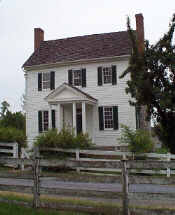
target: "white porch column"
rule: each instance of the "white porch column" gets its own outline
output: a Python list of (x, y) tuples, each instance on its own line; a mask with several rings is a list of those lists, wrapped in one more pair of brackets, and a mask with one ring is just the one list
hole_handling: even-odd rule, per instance
[(84, 102), (82, 102), (82, 132), (85, 133), (86, 133), (86, 103)]
[(76, 115), (76, 104), (77, 103), (73, 102), (73, 126), (75, 134), (76, 136), (77, 134), (77, 128)]
[(49, 107), (49, 115), (48, 113), (49, 117), (49, 127), (48, 125), (49, 129), (52, 129), (52, 108), (50, 104)]
[(57, 105), (57, 113), (56, 115), (57, 127), (59, 133), (61, 130), (61, 105), (59, 102)]

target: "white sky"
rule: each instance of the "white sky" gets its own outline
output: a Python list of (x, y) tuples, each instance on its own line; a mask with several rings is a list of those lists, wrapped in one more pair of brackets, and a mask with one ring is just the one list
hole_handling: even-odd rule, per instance
[(62, 38), (89, 34), (110, 32), (126, 30), (126, 18), (128, 14), (130, 18), (132, 26), (135, 30), (135, 13), (142, 13), (144, 17), (145, 29), (145, 38), (151, 41), (152, 43), (158, 40), (168, 29), (168, 25), (175, 10), (175, 0), (169, 0), (166, 1), (162, 0), (98, 0), (0, 0), (0, 69), (1, 73), (0, 80), (0, 104), (4, 99), (9, 102), (13, 111), (17, 111), (21, 110), (21, 103), (20, 99), (24, 91), (24, 76), (21, 67), (22, 65), (33, 52), (33, 29), (36, 27), (41, 27), (45, 32), (45, 40), (49, 40)]

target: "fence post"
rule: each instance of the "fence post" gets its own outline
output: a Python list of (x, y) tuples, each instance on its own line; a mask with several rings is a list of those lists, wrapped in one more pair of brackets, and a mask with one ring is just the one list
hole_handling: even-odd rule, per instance
[[(19, 157), (18, 154), (18, 143), (14, 143), (13, 146), (13, 158), (18, 158)], [(16, 165), (13, 166), (16, 168), (20, 167), (16, 164)]]
[[(80, 154), (79, 151), (80, 153), (79, 149), (76, 149), (76, 160), (79, 161), (80, 159)], [(78, 166), (76, 169), (77, 173), (80, 173), (80, 168)]]
[(14, 143), (13, 148), (13, 158), (18, 158), (18, 143)]
[[(170, 177), (171, 173), (171, 172), (170, 168), (167, 168), (167, 177)], [(167, 153), (167, 161), (170, 161), (171, 159), (171, 154), (169, 153)]]
[(122, 159), (121, 161), (122, 165), (122, 177), (123, 193), (123, 215), (127, 215), (131, 214), (129, 212), (129, 199), (128, 195), (129, 191), (128, 176), (127, 165), (127, 161), (126, 159)]
[[(21, 158), (22, 160), (23, 162), (24, 155), (24, 148), (21, 148)], [(24, 171), (24, 164), (22, 161), (21, 165), (21, 170)]]
[(38, 153), (38, 149), (36, 147), (35, 152), (35, 154), (33, 162), (33, 207), (36, 208), (40, 207), (40, 186), (39, 181), (40, 183), (39, 176), (40, 172), (39, 169), (40, 163), (40, 159), (38, 155), (37, 157)]

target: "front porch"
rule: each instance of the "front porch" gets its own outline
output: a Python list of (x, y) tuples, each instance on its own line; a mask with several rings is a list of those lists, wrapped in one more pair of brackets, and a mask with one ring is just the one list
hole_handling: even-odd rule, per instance
[(52, 124), (53, 119), (52, 112), (54, 109), (55, 113), (55, 126), (59, 131), (65, 126), (71, 129), (74, 129), (75, 135), (82, 132), (83, 133), (88, 133), (92, 139), (93, 137), (93, 118), (97, 104), (97, 100), (92, 97), (89, 95), (83, 92), (79, 89), (71, 86), (65, 83), (64, 83), (56, 89), (45, 98), (49, 105), (49, 128), (52, 128), (53, 122)]

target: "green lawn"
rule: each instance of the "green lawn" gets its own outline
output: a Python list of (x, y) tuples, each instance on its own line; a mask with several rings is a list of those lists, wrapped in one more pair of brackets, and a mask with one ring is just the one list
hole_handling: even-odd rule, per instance
[(77, 213), (69, 212), (62, 212), (50, 210), (39, 209), (35, 210), (37, 209), (28, 208), (21, 206), (16, 205), (14, 204), (0, 203), (0, 215), (84, 215), (86, 214), (79, 213), (75, 212)]

